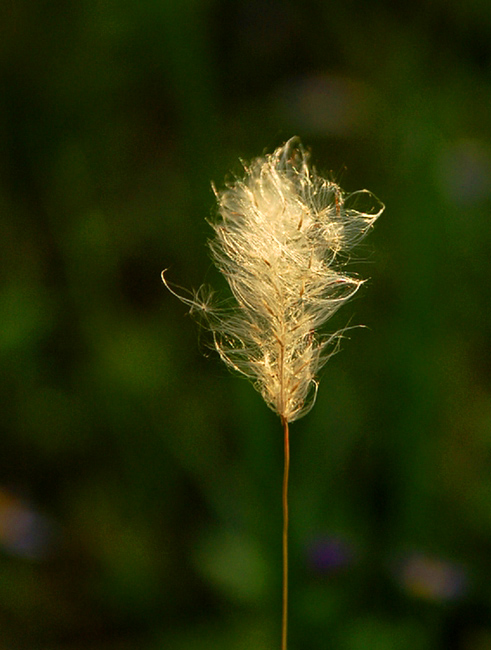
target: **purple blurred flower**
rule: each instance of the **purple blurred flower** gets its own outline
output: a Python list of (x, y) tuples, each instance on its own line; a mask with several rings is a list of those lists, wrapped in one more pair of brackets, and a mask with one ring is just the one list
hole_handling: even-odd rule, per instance
[(9, 492), (0, 488), (0, 545), (10, 554), (31, 559), (39, 559), (45, 557), (52, 547), (54, 542), (55, 534), (54, 524), (46, 517), (33, 509), (29, 504), (13, 495)]
[(353, 562), (354, 558), (354, 553), (351, 545), (345, 540), (336, 536), (325, 536), (327, 537), (318, 538), (311, 542), (308, 548), (307, 553), (309, 565), (316, 571), (320, 573), (331, 573), (343, 569)]
[(360, 79), (338, 76), (326, 72), (316, 74), (291, 78), (279, 89), (278, 100), (280, 110), (293, 127), (305, 133), (314, 133), (344, 137), (353, 135), (365, 128), (367, 124), (373, 117), (375, 104), (372, 89), (367, 86)]
[(487, 200), (491, 194), (491, 151), (484, 141), (468, 139), (459, 139), (442, 148), (438, 156), (436, 169), (437, 179), (442, 193), (446, 199), (461, 206), (475, 205)]
[(405, 557), (400, 563), (397, 572), (397, 576), (406, 592), (414, 596), (428, 600), (446, 602), (459, 599), (466, 593), (468, 585), (468, 576), (463, 567), (446, 561), (440, 558), (429, 556), (415, 552)]

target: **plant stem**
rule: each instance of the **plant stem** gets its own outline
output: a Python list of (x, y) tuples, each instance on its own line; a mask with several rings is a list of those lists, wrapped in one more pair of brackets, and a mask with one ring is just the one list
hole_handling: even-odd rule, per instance
[(283, 552), (283, 576), (282, 599), (282, 637), (281, 650), (287, 650), (287, 631), (288, 627), (287, 623), (288, 613), (288, 486), (290, 458), (289, 441), (289, 432), (288, 421), (282, 417), (282, 421), (284, 432), (284, 464), (283, 487), (282, 495), (283, 499), (283, 534), (282, 538)]

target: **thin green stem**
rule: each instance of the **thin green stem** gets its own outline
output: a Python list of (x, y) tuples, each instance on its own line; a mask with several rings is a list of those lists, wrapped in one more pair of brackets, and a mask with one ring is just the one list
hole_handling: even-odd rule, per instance
[(290, 460), (289, 439), (289, 432), (288, 421), (282, 417), (282, 421), (284, 432), (284, 468), (282, 496), (283, 506), (283, 534), (282, 538), (283, 556), (283, 576), (282, 599), (282, 637), (281, 650), (287, 650), (288, 611), (288, 485)]

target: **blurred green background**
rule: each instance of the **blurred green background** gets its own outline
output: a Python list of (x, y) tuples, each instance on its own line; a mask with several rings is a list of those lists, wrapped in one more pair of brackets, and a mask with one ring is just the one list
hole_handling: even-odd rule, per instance
[(76, 0), (4, 0), (0, 8), (0, 407), (0, 650), (269, 650), (280, 646), (282, 432), (280, 424), (248, 383), (229, 374), (213, 353), (205, 357), (207, 338), (160, 282), (160, 271), (167, 267), (169, 280), (187, 288), (221, 283), (210, 263), (206, 245), (215, 204), (210, 182), (222, 185), (229, 172), (240, 172), (239, 157), (248, 160), (298, 134), (311, 150), (314, 163), (349, 191), (368, 187), (388, 206), (351, 270), (371, 279), (331, 326), (361, 323), (323, 371), (317, 403), (311, 414), (292, 426), (290, 650), (482, 650), (491, 648), (491, 18), (488, 0), (422, 0), (411, 3), (303, 0)]

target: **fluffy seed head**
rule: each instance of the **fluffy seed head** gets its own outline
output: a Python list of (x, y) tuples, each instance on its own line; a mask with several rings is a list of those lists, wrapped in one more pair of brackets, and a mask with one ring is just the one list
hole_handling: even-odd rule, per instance
[[(312, 407), (317, 389), (316, 374), (335, 350), (340, 333), (322, 334), (321, 327), (358, 289), (364, 280), (343, 272), (349, 250), (362, 239), (385, 207), (366, 189), (346, 196), (336, 183), (322, 178), (308, 165), (309, 157), (297, 138), (293, 138), (273, 152), (244, 166), (245, 174), (221, 191), (216, 191), (220, 217), (212, 226), (216, 235), (210, 242), (211, 253), (216, 265), (228, 281), (234, 299), (232, 308), (213, 308), (203, 293), (195, 294), (193, 299), (179, 297), (195, 311), (205, 316), (213, 333), (215, 347), (225, 364), (250, 378), (269, 406), (285, 421), (297, 420)], [(362, 212), (357, 206), (369, 202), (371, 207)]]

